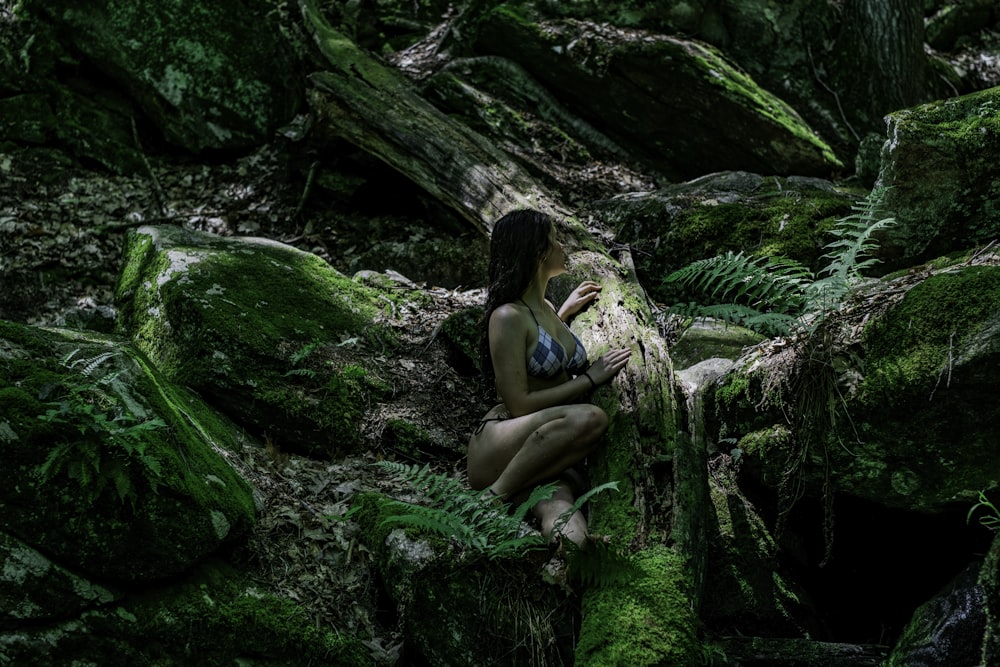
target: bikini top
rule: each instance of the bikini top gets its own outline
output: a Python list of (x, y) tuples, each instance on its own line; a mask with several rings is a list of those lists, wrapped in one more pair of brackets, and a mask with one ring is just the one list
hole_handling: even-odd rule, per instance
[(580, 339), (570, 330), (575, 342), (575, 350), (572, 358), (566, 361), (567, 354), (563, 346), (548, 333), (539, 323), (532, 309), (522, 300), (523, 304), (529, 309), (538, 329), (538, 341), (533, 353), (527, 362), (528, 375), (549, 380), (564, 370), (573, 375), (583, 372), (587, 366), (587, 353)]

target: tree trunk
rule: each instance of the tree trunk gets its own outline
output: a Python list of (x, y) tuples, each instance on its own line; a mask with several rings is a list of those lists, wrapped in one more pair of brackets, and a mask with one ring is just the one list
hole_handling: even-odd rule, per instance
[(889, 113), (924, 101), (924, 86), (926, 59), (923, 49), (924, 34), (923, 4), (909, 0), (847, 0), (843, 16), (843, 31), (837, 46), (838, 57), (845, 64), (833, 70), (845, 77), (840, 87), (848, 93), (842, 101), (844, 108), (853, 109), (867, 117), (865, 130), (884, 131), (881, 119)]
[[(386, 162), (488, 234), (494, 220), (516, 207), (531, 207), (554, 215), (569, 255), (570, 274), (554, 282), (553, 291), (568, 290), (583, 278), (598, 280), (604, 286), (599, 300), (577, 316), (573, 324), (594, 359), (611, 347), (630, 346), (634, 352), (628, 367), (611, 385), (598, 390), (596, 400), (612, 417), (605, 445), (591, 460), (593, 482), (618, 480), (620, 492), (595, 499), (594, 532), (609, 534), (637, 566), (637, 577), (585, 592), (578, 661), (590, 664), (618, 664), (616, 656), (629, 656), (628, 664), (696, 664), (700, 655), (695, 649), (696, 604), (703, 565), (703, 539), (688, 518), (698, 513), (677, 513), (675, 505), (689, 493), (675, 494), (673, 462), (699, 460), (677, 449), (676, 405), (669, 357), (627, 253), (620, 259), (612, 258), (550, 192), (534, 181), (519, 165), (484, 138), (447, 117), (421, 98), (399, 73), (377, 63), (327, 24), (312, 0), (299, 1), (307, 25), (329, 68), (313, 75), (313, 102), (325, 130), (344, 138)], [(706, 470), (683, 464), (685, 484), (707, 488)]]

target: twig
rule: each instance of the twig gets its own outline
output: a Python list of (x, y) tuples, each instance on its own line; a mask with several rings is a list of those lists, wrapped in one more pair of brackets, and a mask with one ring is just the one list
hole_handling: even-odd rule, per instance
[(997, 243), (996, 239), (992, 240), (982, 248), (976, 251), (970, 258), (966, 260), (965, 264), (970, 265), (977, 259), (981, 256), (986, 253)]
[(807, 49), (813, 74), (817, 82), (828, 92), (833, 96), (842, 119), (845, 125), (857, 141), (860, 143), (861, 139), (848, 120), (841, 104), (839, 97), (836, 92), (829, 87), (820, 77), (816, 68), (811, 49), (811, 46), (807, 44)]
[(940, 379), (947, 369), (946, 389), (950, 387), (950, 382), (953, 364), (953, 341), (956, 333), (952, 332), (949, 339), (949, 343), (948, 358), (946, 363), (941, 370), (934, 388), (933, 388), (928, 400), (931, 401), (940, 383)]
[(165, 197), (163, 189), (141, 145), (134, 116), (130, 116), (133, 139), (136, 149), (140, 156), (147, 171), (153, 186), (154, 196), (156, 200), (157, 207), (162, 217), (166, 217)]
[[(306, 201), (311, 191), (317, 169), (319, 165), (319, 160), (314, 160), (310, 165), (309, 170), (304, 188), (296, 207), (292, 214), (292, 219), (297, 219), (300, 215), (304, 207)], [(311, 230), (304, 232), (307, 234), (311, 232)]]

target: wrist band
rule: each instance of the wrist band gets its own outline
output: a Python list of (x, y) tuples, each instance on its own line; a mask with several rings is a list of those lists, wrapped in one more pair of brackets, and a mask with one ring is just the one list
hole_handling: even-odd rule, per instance
[(596, 388), (596, 384), (592, 378), (589, 374), (590, 373), (586, 371), (581, 375), (584, 375), (590, 382), (592, 386), (592, 389)]

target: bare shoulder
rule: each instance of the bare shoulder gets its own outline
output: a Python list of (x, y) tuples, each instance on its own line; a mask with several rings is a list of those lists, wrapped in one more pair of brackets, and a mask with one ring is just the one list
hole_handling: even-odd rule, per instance
[(524, 320), (524, 315), (520, 307), (512, 303), (507, 303), (496, 308), (491, 315), (490, 320), (490, 325), (497, 325), (505, 327), (510, 326), (515, 326)]
[(491, 334), (511, 335), (516, 336), (527, 331), (527, 323), (526, 316), (521, 307), (511, 303), (507, 303), (496, 308), (491, 315), (489, 325)]

